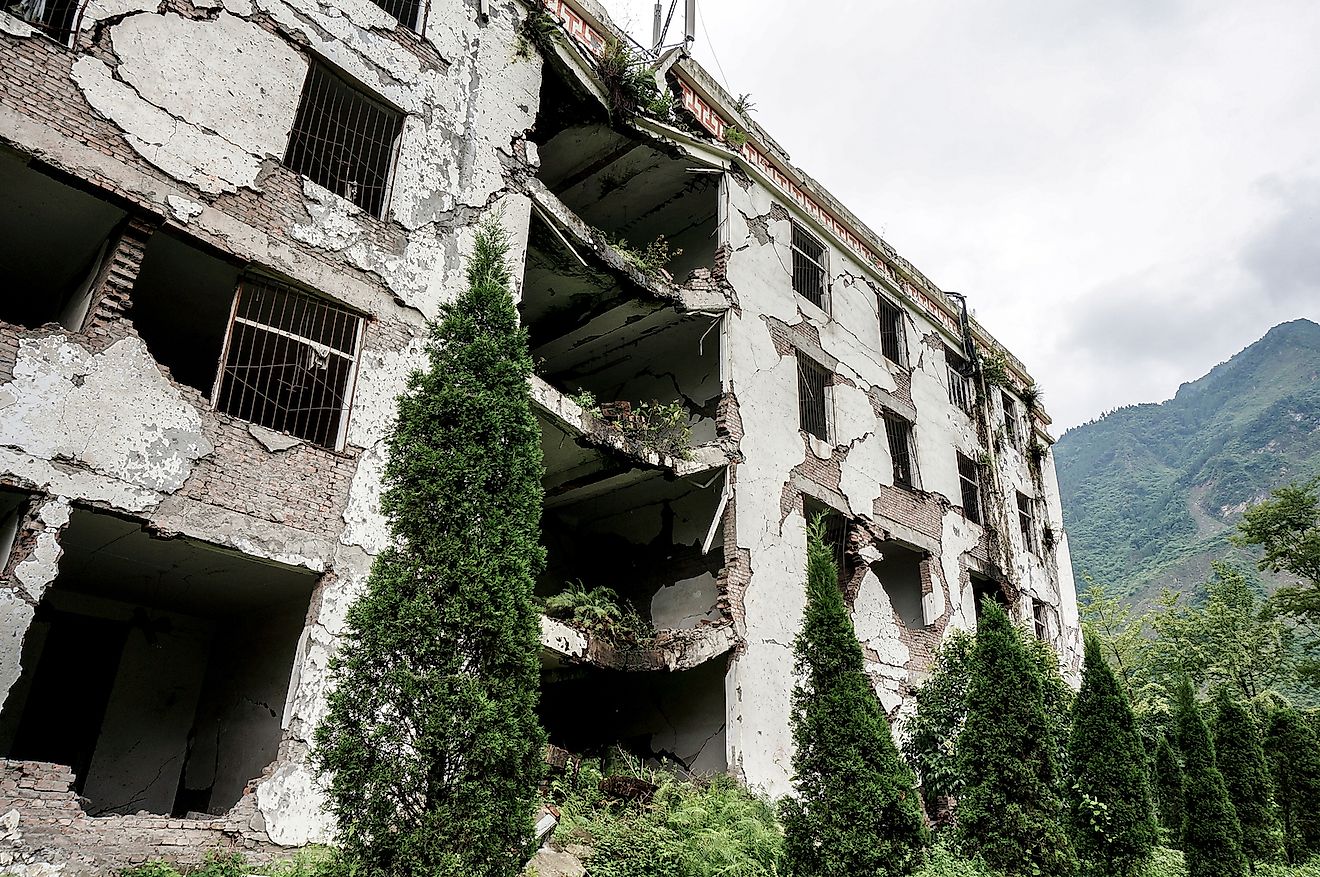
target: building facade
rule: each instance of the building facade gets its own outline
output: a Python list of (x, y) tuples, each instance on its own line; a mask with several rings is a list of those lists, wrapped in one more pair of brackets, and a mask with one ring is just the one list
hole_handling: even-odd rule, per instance
[(555, 747), (585, 754), (613, 747), (696, 771), (726, 771), (774, 796), (790, 788), (792, 643), (802, 613), (807, 519), (823, 520), (879, 698), (899, 725), (947, 629), (974, 629), (977, 600), (993, 596), (1055, 647), (1069, 672), (1078, 664), (1076, 604), (1045, 415), (1028, 372), (965, 312), (803, 173), (680, 46), (655, 54), (631, 48), (595, 3), (550, 0), (542, 8), (483, 0), (164, 0), (23, 0), (0, 11), (0, 750), (0, 830), (31, 863), (58, 859), (71, 873), (214, 844), (266, 853), (331, 837), (308, 756), (343, 615), (388, 537), (377, 503), (386, 432), (408, 372), (421, 363), (427, 321), (461, 288), (474, 225), (492, 215), (508, 228), (536, 369), (531, 392), (543, 428), (547, 598), (570, 586), (612, 588), (649, 631), (624, 642), (544, 618), (542, 716)]

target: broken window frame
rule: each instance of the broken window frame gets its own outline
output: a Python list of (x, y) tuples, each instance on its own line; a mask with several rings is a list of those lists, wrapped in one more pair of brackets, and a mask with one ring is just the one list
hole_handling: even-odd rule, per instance
[[(402, 26), (416, 33), (421, 33), (421, 17), (424, 4), (422, 0), (371, 0), (375, 4), (397, 21)], [(411, 20), (405, 21), (398, 10), (407, 8), (411, 5)]]
[(7, 4), (0, 8), (31, 26), (50, 39), (64, 46), (71, 46), (78, 29), (81, 16), (80, 12), (83, 5), (79, 0), (20, 0), (20, 2)]
[[(366, 322), (364, 315), (326, 297), (266, 274), (248, 273), (241, 278), (233, 297), (218, 369), (210, 400), (214, 410), (255, 425), (294, 436), (328, 450), (342, 451), (345, 445), (348, 425), (355, 393)], [(276, 413), (267, 418), (264, 408), (258, 418), (255, 399), (244, 407), (242, 395), (227, 394), (233, 369), (242, 367), (257, 368), (262, 366), (230, 364), (236, 326), (244, 326), (249, 331), (282, 339), (274, 342), (278, 352), (280, 342), (296, 344), (315, 355), (334, 356), (347, 362), (347, 369), (339, 396), (339, 413), (326, 420), (317, 419), (317, 429), (334, 427), (320, 438), (287, 428), (291, 415), (298, 413), (275, 401)], [(308, 308), (318, 308), (315, 317), (351, 321), (352, 351), (346, 351), (291, 330), (239, 313), (246, 292), (258, 286), (287, 297), (279, 317), (284, 318), (289, 314), (288, 298), (296, 298), (294, 313), (308, 316)], [(267, 396), (263, 406), (272, 400), (255, 384), (243, 382), (234, 374), (232, 380), (245, 384), (258, 396)], [(265, 353), (269, 337), (263, 337), (258, 357)], [(348, 336), (340, 332), (341, 343)], [(283, 423), (276, 422), (277, 414)]]
[(1018, 450), (1022, 450), (1022, 436), (1023, 432), (1015, 401), (1006, 391), (1001, 390), (1000, 394), (1003, 408), (1003, 420), (1006, 438), (1011, 447)]
[(824, 542), (832, 549), (839, 581), (841, 586), (851, 579), (847, 551), (850, 528), (847, 516), (842, 512), (808, 494), (802, 494), (804, 520), (809, 527), (817, 515), (823, 515), (825, 519)]
[(1050, 642), (1049, 630), (1048, 604), (1038, 598), (1032, 598), (1032, 612), (1035, 637), (1042, 642)]
[(901, 307), (883, 296), (878, 296), (878, 318), (880, 345), (880, 351), (884, 357), (900, 367), (906, 367), (905, 344), (904, 313)]
[(1019, 526), (1024, 548), (1028, 553), (1035, 555), (1039, 553), (1039, 542), (1036, 532), (1034, 500), (1021, 492), (1017, 490), (1016, 498), (1019, 522)]
[(799, 429), (822, 441), (829, 442), (832, 431), (830, 422), (832, 371), (800, 350), (796, 352), (798, 385)]
[[(829, 283), (828, 275), (829, 252), (825, 242), (809, 231), (802, 223), (793, 218), (791, 222), (792, 284), (795, 293), (828, 313)], [(814, 291), (805, 288), (813, 274), (817, 277), (818, 289)], [(818, 255), (814, 256), (807, 250), (802, 247), (803, 243), (820, 249)]]
[(915, 491), (917, 485), (917, 475), (914, 448), (914, 426), (911, 422), (894, 412), (884, 411), (885, 428), (893, 469), (894, 485)]
[(973, 412), (975, 392), (970, 374), (970, 365), (964, 356), (946, 345), (945, 352), (949, 399), (952, 404), (970, 416)]
[[(390, 204), (405, 114), (319, 57), (313, 56), (304, 83), (282, 163), (287, 168), (348, 201), (376, 218), (384, 218)], [(378, 113), (369, 136), (364, 128), (355, 129), (349, 143), (342, 137), (334, 142), (322, 134), (334, 129), (348, 129), (335, 117), (350, 97), (357, 105), (348, 108), (355, 126), (365, 110)], [(324, 169), (324, 156), (318, 152), (318, 140), (328, 152), (344, 150), (350, 153), (349, 162), (339, 158), (340, 164), (354, 164), (353, 171), (356, 176), (379, 176), (380, 186), (357, 185), (344, 174), (334, 174)], [(370, 162), (363, 157), (364, 145), (374, 148)], [(353, 185), (359, 187), (347, 192), (344, 187)]]
[(976, 461), (961, 452), (957, 452), (957, 461), (964, 517), (973, 523), (983, 524), (983, 496), (981, 482), (981, 467)]

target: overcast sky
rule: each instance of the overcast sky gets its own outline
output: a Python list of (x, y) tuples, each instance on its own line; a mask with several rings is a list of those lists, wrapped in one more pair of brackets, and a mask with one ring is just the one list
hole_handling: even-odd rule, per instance
[[(751, 93), (757, 120), (814, 176), (941, 287), (965, 293), (978, 318), (1025, 362), (1040, 382), (1057, 432), (1123, 404), (1161, 400), (1261, 336), (1273, 324), (1303, 316), (1320, 321), (1320, 7), (1316, 0), (996, 0), (992, 2), (848, 0), (699, 0), (696, 57), (734, 94)], [(617, 21), (649, 39), (654, 0), (603, 0)], [(682, 33), (682, 0), (672, 34)]]

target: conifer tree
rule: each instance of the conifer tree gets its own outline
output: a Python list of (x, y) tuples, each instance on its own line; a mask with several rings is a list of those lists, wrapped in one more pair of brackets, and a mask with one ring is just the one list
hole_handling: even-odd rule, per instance
[(389, 439), (382, 505), (394, 544), (378, 555), (365, 588), (349, 610), (339, 653), (331, 665), (334, 685), (326, 716), (317, 731), (314, 756), (328, 780), (328, 810), (336, 817), (343, 854), (354, 872), (375, 877), (508, 877), (521, 871), (532, 835), (536, 790), (543, 771), (544, 734), (536, 716), (539, 680), (539, 621), (533, 598), (533, 578), (545, 560), (539, 542), (541, 450), (528, 387), (532, 364), (510, 295), (506, 239), (497, 219), (479, 226), (467, 275), (468, 286), (430, 328), (427, 367), (411, 374)]
[(1170, 741), (1169, 735), (1161, 733), (1157, 746), (1154, 765), (1154, 782), (1161, 827), (1166, 831), (1168, 841), (1175, 846), (1181, 846), (1183, 811), (1184, 779), (1179, 755)]
[(1279, 858), (1282, 837), (1272, 790), (1272, 780), (1263, 750), (1260, 730), (1254, 718), (1225, 685), (1216, 693), (1213, 731), (1216, 763), (1222, 775), (1242, 831), (1242, 851), (1250, 862), (1271, 862)]
[(865, 672), (863, 654), (843, 597), (832, 552), (823, 542), (823, 521), (819, 518), (810, 525), (808, 535), (807, 596), (803, 625), (794, 642), (796, 684), (792, 696), (795, 792), (783, 805), (786, 856), (795, 877), (886, 877), (911, 873), (921, 862), (927, 838), (914, 775), (900, 758), (886, 717)]
[(1306, 720), (1290, 707), (1276, 711), (1269, 719), (1265, 748), (1273, 777), (1276, 798), (1280, 811), (1286, 851), (1290, 863), (1300, 864), (1310, 856), (1320, 854), (1320, 741)]
[(1077, 859), (1063, 824), (1064, 809), (1059, 788), (1060, 776), (1055, 757), (1056, 747), (1044, 709), (1040, 672), (1004, 610), (988, 599), (975, 637), (965, 725), (957, 740), (958, 764), (964, 783), (956, 814), (959, 842), (968, 855), (980, 855), (991, 869), (1011, 875), (1071, 875), (1077, 871)]
[(1247, 863), (1241, 851), (1241, 830), (1221, 774), (1217, 767), (1209, 733), (1201, 715), (1189, 680), (1184, 676), (1176, 693), (1176, 717), (1179, 745), (1184, 761), (1184, 817), (1182, 840), (1188, 877), (1241, 877), (1247, 872)]
[(1095, 635), (1087, 631), (1081, 687), (1074, 706), (1069, 751), (1073, 784), (1068, 795), (1074, 842), (1085, 873), (1099, 877), (1125, 877), (1141, 870), (1151, 857), (1158, 837), (1144, 751), (1128, 699), (1101, 651), (1101, 644)]

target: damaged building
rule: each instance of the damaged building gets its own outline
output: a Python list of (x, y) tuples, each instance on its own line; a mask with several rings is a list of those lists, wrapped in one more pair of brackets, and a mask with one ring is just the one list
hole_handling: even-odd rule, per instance
[(807, 176), (684, 49), (626, 49), (653, 87), (629, 93), (604, 59), (629, 43), (592, 0), (335, 0), (6, 0), (0, 10), (0, 808), (3, 836), (71, 864), (115, 865), (220, 846), (265, 855), (332, 836), (307, 753), (325, 705), (328, 658), (387, 533), (378, 507), (385, 434), (409, 372), (422, 363), (427, 323), (460, 288), (475, 223), (495, 215), (510, 233), (519, 307), (536, 365), (530, 393), (543, 431), (546, 565), (537, 593), (610, 588), (633, 621), (629, 638), (544, 616), (541, 716), (554, 746), (582, 754), (616, 749), (699, 772), (726, 772), (774, 796), (789, 790), (792, 644), (802, 614), (807, 520), (822, 516), (878, 697), (899, 727), (946, 631), (975, 629), (978, 601), (997, 598), (1076, 670), (1079, 622), (1045, 413), (1028, 370), (971, 317), (960, 297), (942, 291)]

